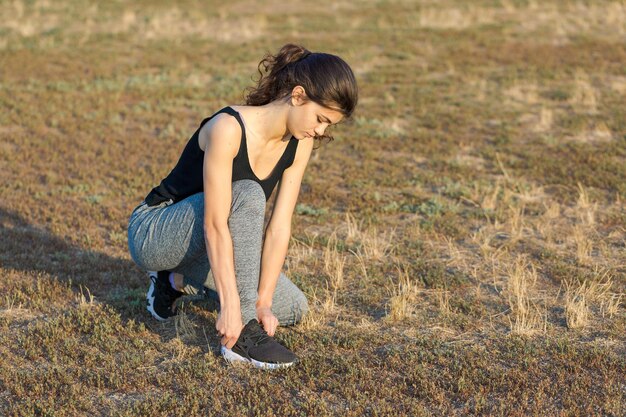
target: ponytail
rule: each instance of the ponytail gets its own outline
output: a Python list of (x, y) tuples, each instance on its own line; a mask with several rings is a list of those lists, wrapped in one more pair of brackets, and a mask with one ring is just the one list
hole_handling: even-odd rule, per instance
[(289, 80), (293, 74), (283, 71), (287, 66), (303, 59), (312, 54), (306, 48), (292, 44), (286, 44), (281, 49), (277, 55), (267, 54), (258, 65), (258, 71), (260, 76), (256, 87), (248, 87), (249, 92), (246, 98), (246, 105), (264, 105), (282, 96), (284, 92), (285, 82)]

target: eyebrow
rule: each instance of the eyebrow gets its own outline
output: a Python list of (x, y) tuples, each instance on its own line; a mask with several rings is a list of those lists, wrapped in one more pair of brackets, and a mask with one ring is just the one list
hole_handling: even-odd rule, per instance
[(331, 120), (327, 117), (323, 115), (320, 116), (324, 118), (325, 118), (327, 122), (327, 123), (332, 124), (333, 124)]

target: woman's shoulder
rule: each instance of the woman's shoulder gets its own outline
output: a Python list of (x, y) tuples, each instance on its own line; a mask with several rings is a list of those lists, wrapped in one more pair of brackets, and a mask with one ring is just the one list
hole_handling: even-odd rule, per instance
[(290, 140), (296, 140), (296, 148), (294, 153), (293, 162), (292, 164), (299, 165), (301, 164), (306, 166), (311, 156), (312, 152), (314, 148), (314, 138), (296, 139), (295, 137)]
[(242, 132), (239, 124), (235, 117), (225, 112), (222, 112), (215, 115), (206, 123), (200, 129), (198, 137), (199, 146), (204, 152), (208, 143), (216, 140), (222, 143), (232, 143), (232, 145), (236, 144), (238, 148)]

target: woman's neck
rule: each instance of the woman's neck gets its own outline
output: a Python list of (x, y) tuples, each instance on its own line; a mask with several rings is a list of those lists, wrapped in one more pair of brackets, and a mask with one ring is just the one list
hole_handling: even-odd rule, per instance
[(276, 100), (276, 101), (260, 106), (235, 106), (237, 111), (240, 109), (245, 120), (247, 133), (253, 135), (258, 138), (260, 138), (268, 144), (277, 143), (287, 140), (291, 137), (291, 133), (287, 129), (287, 117), (289, 109), (289, 105), (285, 102)]

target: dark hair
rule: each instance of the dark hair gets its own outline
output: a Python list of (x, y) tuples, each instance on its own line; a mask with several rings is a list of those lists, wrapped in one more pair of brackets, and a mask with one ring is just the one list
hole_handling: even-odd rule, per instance
[[(307, 98), (320, 105), (341, 112), (346, 119), (351, 116), (357, 104), (358, 98), (358, 90), (355, 77), (349, 65), (341, 58), (332, 54), (312, 52), (301, 46), (293, 44), (285, 44), (276, 55), (268, 54), (259, 62), (258, 69), (260, 76), (256, 86), (247, 88), (246, 105), (263, 105), (290, 95), (294, 87), (299, 85), (304, 88)], [(332, 136), (325, 135), (314, 137), (319, 140), (324, 139), (333, 140)]]

